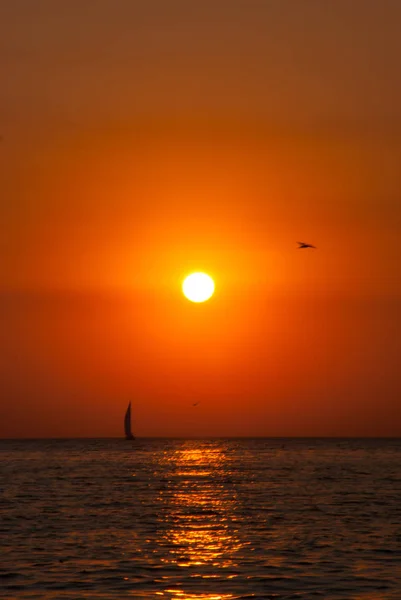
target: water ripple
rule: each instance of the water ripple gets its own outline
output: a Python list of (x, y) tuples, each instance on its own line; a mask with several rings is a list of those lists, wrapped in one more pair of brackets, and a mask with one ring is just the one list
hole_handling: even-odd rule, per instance
[(0, 597), (10, 599), (36, 599), (121, 598), (181, 600), (297, 599), (352, 600), (400, 600), (401, 580), (401, 468), (401, 441), (391, 440), (256, 440), (141, 440), (133, 444), (118, 440), (0, 441), (0, 495), (2, 554), (0, 573)]

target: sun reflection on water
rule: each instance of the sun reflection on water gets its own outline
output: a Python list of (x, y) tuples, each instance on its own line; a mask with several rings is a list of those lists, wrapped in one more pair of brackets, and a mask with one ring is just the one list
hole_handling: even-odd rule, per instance
[(167, 594), (172, 594), (172, 598), (178, 598), (182, 600), (229, 600), (235, 597), (231, 594), (223, 594), (225, 595), (217, 594), (195, 594), (190, 593), (189, 595), (182, 590), (166, 590), (163, 592), (155, 592), (159, 596), (164, 596)]
[[(229, 580), (236, 576), (232, 571), (237, 565), (235, 556), (243, 546), (236, 527), (238, 503), (236, 492), (231, 480), (230, 459), (222, 449), (217, 447), (199, 449), (190, 448), (180, 450), (167, 457), (171, 469), (167, 489), (162, 490), (159, 495), (161, 505), (159, 546), (164, 548), (163, 564), (190, 570), (190, 578), (202, 580)], [(181, 589), (174, 589), (170, 586), (158, 594), (189, 600), (224, 600), (233, 598), (232, 594), (215, 593), (211, 594), (187, 592)]]
[(163, 596), (167, 593), (172, 594), (172, 598), (178, 598), (182, 600), (229, 600), (235, 597), (231, 594), (226, 594), (222, 595), (218, 594), (194, 594), (190, 593), (189, 595), (181, 590), (166, 590), (163, 592), (157, 592), (157, 595)]

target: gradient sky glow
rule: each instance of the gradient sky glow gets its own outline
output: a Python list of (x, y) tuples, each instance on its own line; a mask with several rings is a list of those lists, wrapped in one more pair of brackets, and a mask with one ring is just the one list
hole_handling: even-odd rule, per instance
[[(134, 431), (139, 435), (401, 435), (401, 77), (401, 3), (396, 0), (192, 0), (6, 0), (0, 3), (0, 174), (2, 182), (0, 216), (0, 437), (122, 436), (122, 417), (129, 399), (133, 401)], [(217, 289), (212, 301), (197, 306), (182, 298), (181, 282), (190, 271), (210, 272)], [(317, 251), (297, 251), (297, 239), (317, 245)]]

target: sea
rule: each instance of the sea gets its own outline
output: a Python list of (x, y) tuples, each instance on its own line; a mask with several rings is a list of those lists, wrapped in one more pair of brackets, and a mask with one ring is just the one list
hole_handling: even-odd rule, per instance
[(401, 439), (147, 439), (129, 441), (122, 439), (0, 440), (0, 596), (2, 600), (106, 599), (221, 600), (258, 599), (291, 600), (401, 600)]

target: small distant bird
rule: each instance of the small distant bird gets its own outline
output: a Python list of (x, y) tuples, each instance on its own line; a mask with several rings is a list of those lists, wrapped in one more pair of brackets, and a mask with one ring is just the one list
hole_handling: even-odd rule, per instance
[(316, 249), (316, 247), (310, 244), (302, 242), (297, 242), (299, 245), (298, 249), (302, 249), (311, 248)]
[(194, 403), (193, 402), (193, 406), (196, 406), (200, 403), (198, 402)]

